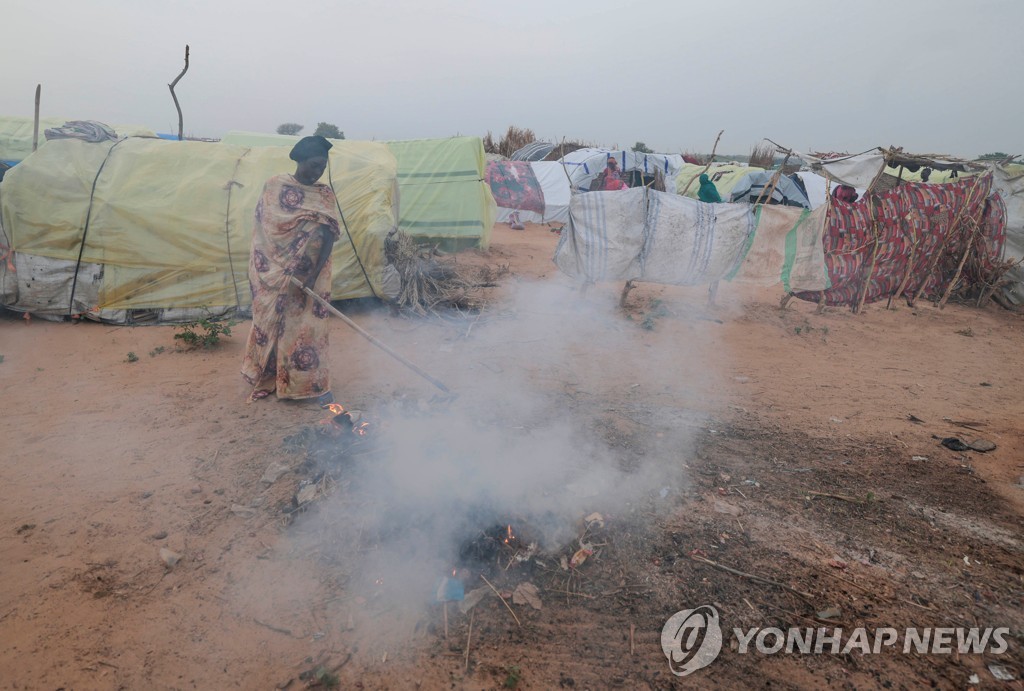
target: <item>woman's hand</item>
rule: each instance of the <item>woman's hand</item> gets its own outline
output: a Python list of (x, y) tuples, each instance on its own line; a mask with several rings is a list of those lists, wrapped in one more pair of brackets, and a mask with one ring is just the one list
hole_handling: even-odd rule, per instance
[(329, 259), (333, 248), (334, 240), (334, 236), (326, 226), (321, 226), (319, 229), (322, 235), (322, 241), (319, 254), (315, 264), (309, 276), (303, 284), (304, 289), (312, 290), (323, 268)]

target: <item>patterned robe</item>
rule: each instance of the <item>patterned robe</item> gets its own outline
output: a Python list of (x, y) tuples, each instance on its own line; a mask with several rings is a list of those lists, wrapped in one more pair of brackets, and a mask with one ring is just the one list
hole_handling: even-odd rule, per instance
[[(276, 390), (277, 398), (300, 399), (316, 397), (331, 391), (327, 361), (329, 312), (290, 282), (290, 275), (304, 282), (314, 267), (323, 243), (323, 227), (337, 239), (340, 235), (334, 194), (330, 187), (322, 184), (303, 185), (292, 175), (279, 175), (267, 180), (256, 210), (248, 275), (252, 294), (253, 323), (246, 346), (241, 372), (245, 380), (254, 387), (254, 392)], [(329, 300), (331, 285), (331, 262), (328, 258), (313, 287), (314, 292)]]

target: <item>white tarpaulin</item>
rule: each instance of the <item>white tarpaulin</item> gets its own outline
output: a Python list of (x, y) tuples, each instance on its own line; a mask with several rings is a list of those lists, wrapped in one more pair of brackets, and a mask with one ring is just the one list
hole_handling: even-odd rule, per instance
[(822, 159), (811, 155), (793, 152), (808, 164), (813, 171), (825, 176), (836, 182), (854, 187), (867, 189), (880, 174), (884, 170), (885, 162), (884, 156), (879, 152), (872, 152), (832, 159)]
[(749, 243), (754, 228), (751, 207), (746, 204), (707, 204), (673, 194), (635, 188), (627, 191), (578, 194), (572, 198), (569, 224), (564, 228), (555, 256), (555, 263), (565, 273), (583, 282), (591, 282), (630, 279), (676, 285), (700, 285), (726, 278), (736, 267)]
[(564, 273), (583, 282), (592, 282), (636, 278), (639, 273), (638, 260), (644, 239), (645, 209), (645, 191), (642, 187), (623, 191), (577, 194), (572, 197), (568, 224), (563, 228), (554, 258), (555, 263)]
[(785, 292), (823, 290), (830, 286), (825, 263), (823, 236), (828, 207), (823, 205), (812, 211), (795, 207), (776, 205), (761, 205), (755, 212), (756, 230), (751, 244), (734, 275), (728, 278), (739, 283), (768, 287), (781, 282)]
[(671, 285), (704, 285), (723, 279), (735, 269), (754, 231), (753, 216), (749, 204), (708, 204), (677, 195), (652, 191), (650, 195), (644, 232), (645, 237), (640, 258), (640, 280)]
[(559, 222), (564, 223), (568, 221), (571, 192), (569, 182), (561, 163), (557, 162), (532, 162), (530, 165), (541, 188), (544, 198), (544, 212), (542, 222)]

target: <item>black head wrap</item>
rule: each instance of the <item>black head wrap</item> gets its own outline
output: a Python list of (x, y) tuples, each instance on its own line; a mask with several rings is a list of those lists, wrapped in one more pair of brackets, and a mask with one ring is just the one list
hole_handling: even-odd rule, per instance
[(333, 145), (324, 137), (317, 135), (307, 136), (298, 141), (291, 151), (289, 156), (293, 161), (300, 162), (319, 156), (326, 157)]

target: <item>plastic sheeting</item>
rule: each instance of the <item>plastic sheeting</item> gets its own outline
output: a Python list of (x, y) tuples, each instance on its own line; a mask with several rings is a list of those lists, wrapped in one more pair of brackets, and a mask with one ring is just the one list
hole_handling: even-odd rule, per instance
[[(400, 195), (399, 228), (413, 237), (455, 240), (457, 245), (472, 244), (487, 248), (497, 213), (497, 207), (485, 178), (485, 157), (481, 140), (475, 137), (454, 137), (456, 138), (385, 142), (397, 160)], [(293, 145), (300, 137), (295, 136), (241, 132), (229, 132), (222, 141), (226, 143), (253, 147), (273, 145)], [(350, 140), (332, 140), (336, 145)]]
[(829, 207), (823, 205), (812, 212), (800, 208), (771, 205), (759, 205), (754, 212), (756, 227), (751, 243), (736, 271), (729, 279), (739, 283), (768, 287), (782, 282), (784, 291), (803, 290), (824, 290), (830, 286), (826, 270), (823, 241), (823, 233)]
[[(15, 304), (19, 309), (45, 313), (107, 312), (121, 310), (244, 307), (250, 303), (247, 273), (254, 210), (266, 178), (295, 169), (287, 147), (252, 148), (200, 142), (177, 142), (131, 138), (112, 143), (91, 144), (75, 140), (53, 140), (7, 174), (0, 192), (0, 213), (9, 246), (14, 249), (18, 271), (42, 258), (73, 264), (72, 281), (78, 276), (73, 305), (57, 269), (53, 285), (40, 285), (19, 274)], [(397, 163), (386, 145), (339, 141), (330, 153), (331, 175), (353, 241), (344, 232), (334, 248), (332, 299), (343, 299), (382, 294), (386, 273), (383, 250), (384, 237), (395, 225), (393, 206)], [(100, 279), (94, 299), (86, 293), (97, 275)]]
[(810, 203), (804, 193), (791, 178), (780, 173), (774, 182), (776, 173), (769, 171), (751, 171), (736, 183), (730, 194), (731, 201), (754, 203), (763, 197), (767, 202), (766, 192), (771, 189), (771, 201), (777, 204), (810, 208)]
[(560, 162), (545, 162), (489, 161), (487, 165), (487, 179), (497, 205), (497, 222), (507, 222), (515, 212), (520, 221), (534, 223), (557, 222), (567, 222), (571, 192), (565, 171)]
[(735, 271), (754, 232), (753, 216), (749, 205), (737, 204), (708, 204), (677, 195), (651, 191), (644, 231), (644, 244), (640, 259), (641, 269), (640, 280), (673, 285), (704, 285), (723, 279)]
[(548, 222), (567, 223), (569, 216), (569, 209), (571, 197), (571, 191), (565, 170), (560, 162), (533, 162), (531, 167), (541, 187), (544, 197), (545, 208), (542, 222)]
[(752, 216), (749, 205), (712, 205), (687, 199), (673, 194), (635, 188), (618, 192), (598, 192), (576, 195), (572, 200), (569, 224), (563, 230), (555, 255), (555, 263), (565, 273), (583, 282), (618, 280), (637, 280), (679, 285), (691, 285), (707, 283), (723, 278), (734, 269), (753, 231)]
[[(33, 118), (8, 116), (0, 118), (0, 161), (18, 162), (28, 157), (32, 152)], [(146, 137), (157, 137), (154, 131), (138, 125), (123, 125), (111, 125), (119, 137), (133, 136)], [(46, 140), (44, 134), (46, 128), (57, 128), (62, 126), (70, 119), (40, 118), (37, 143), (40, 147)]]
[(458, 137), (449, 139), (398, 141), (386, 142), (398, 161), (398, 181), (401, 195), (399, 228), (412, 236), (470, 241), (484, 248), (489, 245), (491, 231), (497, 215), (497, 206), (485, 177), (485, 158), (481, 139), (474, 137)]
[(515, 161), (531, 161), (529, 162), (541, 161), (556, 148), (556, 144), (546, 142), (534, 141), (512, 153), (509, 159)]
[(681, 196), (649, 190), (633, 189), (619, 192), (597, 192), (573, 196), (569, 223), (563, 230), (553, 259), (561, 271), (582, 282), (636, 280), (678, 285), (702, 285), (725, 279), (758, 286), (782, 285), (788, 290), (821, 290), (829, 287), (822, 237), (828, 206), (812, 212), (796, 207), (762, 206), (755, 212), (749, 204), (707, 204)]
[(646, 212), (645, 191), (642, 187), (616, 192), (597, 192), (573, 195), (571, 203), (569, 222), (562, 230), (553, 260), (560, 270), (581, 282), (593, 282), (637, 278), (640, 274), (639, 257), (643, 247)]
[(807, 154), (793, 152), (810, 166), (811, 170), (841, 184), (845, 184), (853, 187), (866, 189), (870, 188), (875, 179), (885, 170), (885, 157), (879, 152), (872, 152), (831, 159), (823, 159)]

